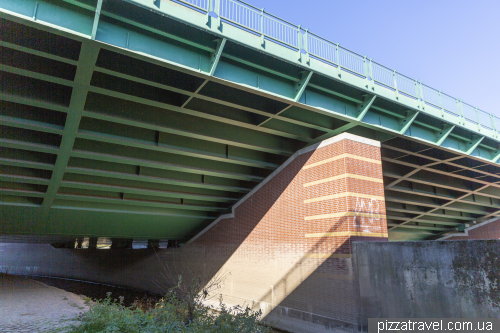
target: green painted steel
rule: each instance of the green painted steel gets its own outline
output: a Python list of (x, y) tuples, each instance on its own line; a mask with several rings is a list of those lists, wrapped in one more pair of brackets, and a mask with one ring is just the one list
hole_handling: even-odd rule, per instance
[[(99, 47), (89, 42), (84, 42), (81, 47), (75, 78), (75, 83), (73, 87), (71, 98), (68, 109), (68, 114), (65, 124), (59, 149), (57, 153), (57, 158), (44, 200), (42, 206), (47, 215), (58, 191), (73, 148), (74, 143), (82, 115), (88, 92), (88, 86), (90, 82), (99, 51)], [(96, 18), (99, 16), (96, 13)]]
[(241, 1), (231, 0), (242, 12), (231, 11), (226, 1), (77, 0), (0, 0), (0, 80), (0, 213), (3, 217), (0, 234), (23, 234), (188, 239), (252, 189), (297, 150), (346, 131), (383, 142), (382, 152), (390, 239), (423, 239), (462, 229), (465, 224), (500, 214), (500, 196), (498, 119), (342, 47)]

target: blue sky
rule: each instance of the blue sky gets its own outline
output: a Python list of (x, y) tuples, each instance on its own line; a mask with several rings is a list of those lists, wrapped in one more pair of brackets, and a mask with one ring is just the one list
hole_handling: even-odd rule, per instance
[(365, 55), (388, 67), (446, 93), (487, 112), (493, 113), (500, 117), (500, 104), (498, 100), (500, 93), (500, 0), (478, 0), (474, 1), (454, 0), (420, 0), (416, 1), (402, 0), (398, 1), (378, 0), (310, 0), (306, 1), (288, 0), (246, 0), (251, 4), (260, 8), (264, 7), (266, 11), (295, 24), (299, 24), (317, 34), (360, 54)]

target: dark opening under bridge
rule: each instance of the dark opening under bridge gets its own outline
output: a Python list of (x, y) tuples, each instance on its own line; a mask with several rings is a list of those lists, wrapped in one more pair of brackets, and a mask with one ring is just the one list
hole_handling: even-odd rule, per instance
[(230, 208), (300, 149), (346, 132), (381, 142), (382, 166), (389, 240), (435, 239), (450, 232), (459, 232), (474, 224), (500, 215), (499, 119), (320, 37), (243, 2), (232, 0), (124, 0), (0, 0), (0, 235), (3, 240), (35, 241), (34, 235), (51, 242), (59, 237), (102, 237), (188, 240)]

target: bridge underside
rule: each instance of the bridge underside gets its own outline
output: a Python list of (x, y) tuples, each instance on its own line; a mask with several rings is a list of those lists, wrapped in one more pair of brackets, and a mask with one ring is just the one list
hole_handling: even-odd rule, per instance
[(345, 72), (341, 80), (305, 71), (302, 65), (281, 59), (123, 1), (106, 1), (96, 16), (97, 1), (0, 1), (0, 134), (0, 240), (5, 241), (46, 241), (80, 236), (188, 240), (249, 192), (299, 149), (345, 132), (381, 141), (386, 206), (390, 240), (432, 239), (500, 214), (500, 167), (490, 160), (499, 153), (496, 141), (422, 112), (413, 111), (397, 101), (385, 98), (342, 80), (352, 74)]

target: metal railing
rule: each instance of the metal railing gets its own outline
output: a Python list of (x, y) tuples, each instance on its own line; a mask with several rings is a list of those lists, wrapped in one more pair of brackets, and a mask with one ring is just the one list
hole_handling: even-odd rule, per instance
[(266, 12), (241, 0), (174, 0), (195, 8), (209, 14), (215, 15), (218, 19), (229, 23), (261, 37), (261, 43), (264, 44), (266, 40), (271, 40), (294, 50), (298, 51), (300, 57), (303, 53), (334, 67), (366, 79), (376, 85), (393, 91), (397, 94), (402, 94), (419, 102), (423, 105), (432, 107), (441, 111), (441, 114), (456, 117), (458, 122), (465, 126), (476, 126), (479, 131), (483, 128), (497, 132), (500, 127), (500, 118), (472, 106), (423, 84), (417, 80), (412, 79), (356, 53), (351, 51), (310, 32), (299, 25), (295, 25)]

